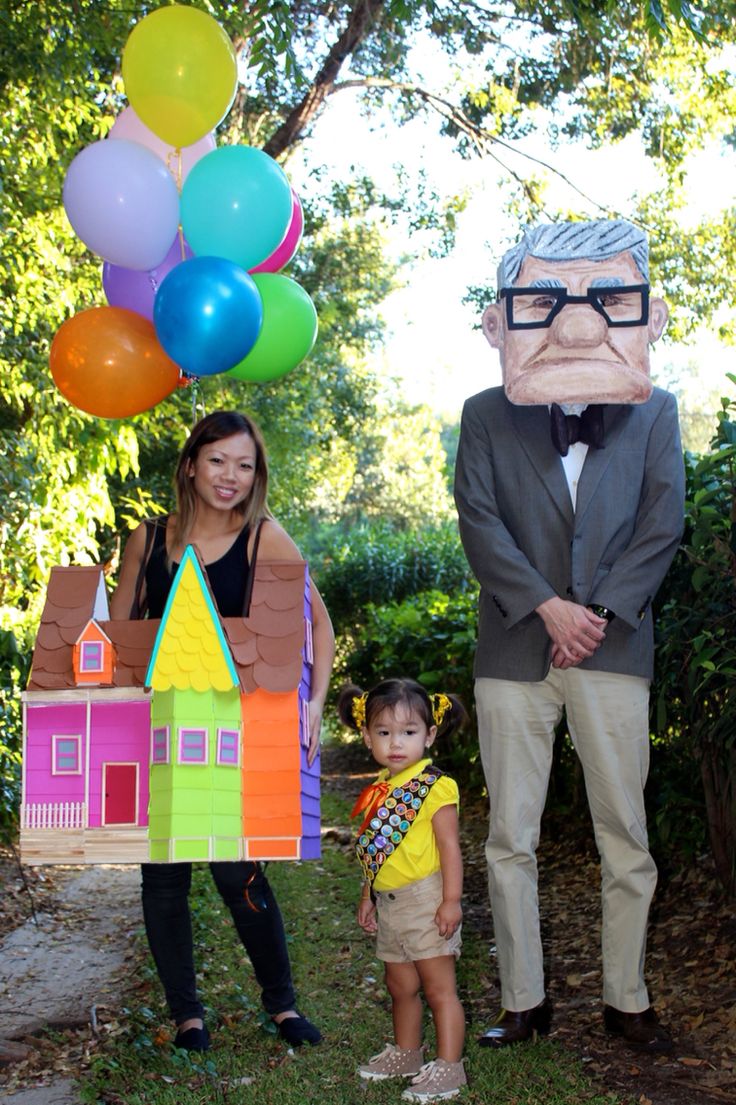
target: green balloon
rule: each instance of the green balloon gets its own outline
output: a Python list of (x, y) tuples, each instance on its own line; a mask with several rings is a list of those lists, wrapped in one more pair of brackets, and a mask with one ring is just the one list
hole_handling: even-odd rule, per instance
[(251, 275), (261, 296), (263, 307), (263, 321), (261, 330), (255, 344), (246, 357), (223, 375), (247, 382), (265, 382), (277, 379), (297, 366), (311, 351), (317, 335), (317, 315), (310, 297), (300, 285), (290, 278), (281, 274), (255, 273)]

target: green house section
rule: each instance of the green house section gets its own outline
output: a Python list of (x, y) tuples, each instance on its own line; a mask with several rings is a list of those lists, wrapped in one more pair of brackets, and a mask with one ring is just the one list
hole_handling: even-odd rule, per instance
[[(239, 765), (217, 764), (218, 729), (241, 730), (240, 692), (238, 687), (225, 692), (212, 690), (205, 693), (172, 688), (152, 694), (151, 728), (169, 727), (169, 764), (150, 763), (149, 852), (151, 861), (189, 861), (215, 859), (226, 860), (237, 859), (242, 826), (241, 773)], [(180, 729), (206, 729), (207, 760), (205, 764), (180, 762)]]

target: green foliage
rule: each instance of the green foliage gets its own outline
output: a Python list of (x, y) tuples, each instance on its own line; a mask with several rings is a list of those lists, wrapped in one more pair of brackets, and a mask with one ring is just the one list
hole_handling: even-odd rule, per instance
[(681, 550), (660, 599), (656, 730), (672, 756), (699, 764), (711, 845), (720, 877), (731, 894), (736, 892), (736, 421), (736, 401), (724, 398), (711, 451), (702, 458), (687, 456), (686, 531)]
[(437, 526), (397, 531), (384, 523), (360, 524), (354, 527), (327, 527), (310, 547), (310, 558), (322, 594), (338, 632), (363, 625), (364, 608), (402, 600), (432, 589), (455, 595), (477, 594), (477, 586), (468, 568), (454, 520)]
[(0, 842), (7, 844), (12, 840), (16, 825), (17, 810), (20, 803), (21, 719), (20, 691), (25, 687), (29, 669), (28, 654), (21, 653), (13, 632), (0, 629)]
[[(365, 608), (363, 624), (353, 637), (353, 646), (341, 660), (337, 676), (368, 689), (383, 678), (403, 676), (419, 680), (429, 692), (458, 693), (472, 718), (473, 714), (473, 659), (476, 642), (477, 590), (447, 594), (439, 590), (428, 590), (410, 597), (401, 602), (390, 602), (380, 606), (371, 603)], [(462, 732), (453, 735), (451, 745), (437, 748), (437, 761), (456, 775), (461, 782), (473, 784), (477, 790), (482, 784), (475, 724), (470, 723)]]

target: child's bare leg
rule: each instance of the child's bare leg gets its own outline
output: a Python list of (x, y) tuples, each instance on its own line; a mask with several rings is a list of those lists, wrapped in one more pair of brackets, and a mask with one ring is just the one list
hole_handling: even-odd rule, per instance
[(402, 1049), (417, 1049), (421, 1046), (422, 1034), (422, 1004), (420, 994), (420, 978), (414, 963), (408, 963), (385, 962), (385, 977), (388, 990), (392, 1000), (392, 1010), (395, 1044)]
[(456, 989), (455, 958), (452, 954), (417, 961), (415, 965), (425, 997), (433, 1015), (437, 1040), (437, 1052), (439, 1058), (452, 1063), (459, 1062), (462, 1057), (465, 1037), (465, 1014)]

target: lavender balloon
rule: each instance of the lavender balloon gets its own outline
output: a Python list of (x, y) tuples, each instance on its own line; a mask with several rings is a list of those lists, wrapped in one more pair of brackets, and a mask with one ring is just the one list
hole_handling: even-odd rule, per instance
[(152, 270), (142, 271), (124, 268), (107, 262), (103, 265), (102, 278), (103, 288), (109, 305), (129, 309), (152, 321), (155, 297), (161, 283), (171, 270), (184, 260), (189, 259), (194, 255), (185, 240), (183, 244), (184, 257), (182, 256), (182, 242), (178, 234), (163, 261)]
[(72, 161), (66, 175), (63, 192), (64, 207), (72, 227), (88, 248), (110, 262), (123, 267), (147, 271), (160, 264), (169, 248), (179, 225), (179, 197), (175, 183), (163, 162), (147, 148), (129, 140), (101, 140), (83, 149)]

